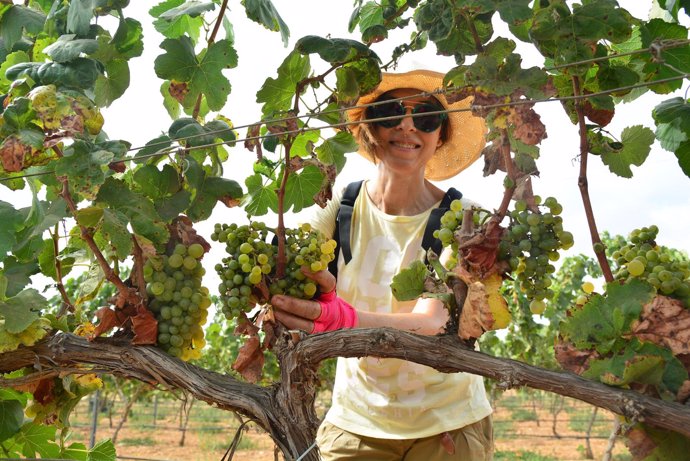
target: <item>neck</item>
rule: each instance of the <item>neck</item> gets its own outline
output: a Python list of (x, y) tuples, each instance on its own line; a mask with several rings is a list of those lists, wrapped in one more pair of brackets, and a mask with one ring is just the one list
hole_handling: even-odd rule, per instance
[(366, 183), (366, 191), (376, 207), (386, 214), (408, 216), (419, 214), (429, 209), (443, 197), (444, 192), (428, 181), (423, 176), (423, 172), (419, 175), (397, 175), (379, 167), (377, 178)]

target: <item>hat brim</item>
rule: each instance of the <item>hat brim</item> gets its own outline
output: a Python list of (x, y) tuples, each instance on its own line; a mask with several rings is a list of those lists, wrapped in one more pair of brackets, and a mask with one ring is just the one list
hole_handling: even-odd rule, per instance
[[(486, 127), (483, 118), (473, 116), (470, 110), (471, 98), (467, 98), (449, 105), (443, 91), (433, 95), (448, 111), (448, 129), (446, 139), (426, 165), (425, 178), (432, 180), (444, 180), (452, 177), (468, 167), (478, 159), (485, 144)], [(359, 98), (355, 106), (364, 106), (347, 110), (348, 119), (353, 122), (365, 120), (366, 105), (374, 102), (383, 94), (393, 90), (406, 88), (419, 90), (425, 93), (433, 93), (443, 88), (443, 80), (444, 74), (426, 70), (417, 70), (404, 73), (382, 73), (382, 79), (379, 85), (371, 92)], [(361, 132), (359, 124), (353, 124), (350, 129), (361, 146)], [(374, 161), (372, 153), (360, 148), (359, 153), (369, 160)]]

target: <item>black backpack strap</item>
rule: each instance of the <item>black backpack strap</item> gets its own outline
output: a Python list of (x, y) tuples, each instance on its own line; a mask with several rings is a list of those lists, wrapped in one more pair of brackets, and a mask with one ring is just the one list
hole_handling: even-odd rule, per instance
[(442, 216), (450, 209), (450, 205), (453, 200), (458, 200), (462, 198), (462, 193), (454, 188), (450, 187), (444, 196), (438, 208), (432, 210), (424, 232), (422, 243), (422, 247), (426, 253), (430, 247), (439, 257), (442, 250), (442, 245), (441, 241), (433, 236), (434, 231), (440, 228), (440, 221)]
[(335, 251), (336, 258), (329, 264), (329, 270), (337, 279), (337, 265), (339, 257), (339, 253), (341, 250), (346, 265), (352, 258), (350, 243), (351, 241), (351, 227), (353, 210), (355, 201), (359, 194), (363, 181), (358, 181), (349, 184), (345, 189), (336, 218), (335, 232), (333, 238), (338, 244)]

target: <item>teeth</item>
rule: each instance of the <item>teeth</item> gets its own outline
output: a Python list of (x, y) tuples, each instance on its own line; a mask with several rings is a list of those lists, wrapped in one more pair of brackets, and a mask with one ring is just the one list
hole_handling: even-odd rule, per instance
[(417, 145), (413, 143), (395, 142), (393, 143), (398, 146), (400, 146), (399, 147), (412, 149), (417, 147)]

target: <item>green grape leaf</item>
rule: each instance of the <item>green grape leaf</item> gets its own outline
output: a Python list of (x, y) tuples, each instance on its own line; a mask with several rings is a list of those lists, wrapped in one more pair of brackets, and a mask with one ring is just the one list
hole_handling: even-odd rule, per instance
[(661, 147), (669, 151), (674, 152), (679, 148), (681, 144), (689, 139), (688, 133), (684, 132), (682, 129), (683, 120), (679, 118), (680, 119), (675, 119), (669, 123), (658, 123), (655, 133), (655, 137), (659, 140)]
[(654, 289), (646, 283), (635, 279), (623, 285), (619, 285), (617, 282), (607, 285), (607, 296), (595, 295), (582, 307), (573, 311), (571, 316), (561, 323), (561, 333), (566, 340), (570, 341), (579, 349), (589, 349), (593, 347), (602, 354), (606, 353), (615, 348), (623, 333), (629, 330), (631, 322), (638, 318), (644, 304), (649, 303), (654, 296)]
[[(140, 22), (132, 18), (120, 18), (118, 28), (110, 43), (115, 46), (120, 58), (127, 59), (140, 56), (143, 51), (143, 28)], [(108, 63), (109, 60), (103, 63)]]
[(42, 85), (52, 84), (85, 89), (91, 89), (101, 72), (100, 63), (93, 59), (82, 57), (78, 57), (67, 63), (48, 62), (41, 65), (38, 70), (38, 76)]
[(40, 238), (45, 231), (51, 228), (68, 215), (66, 203), (61, 197), (51, 202), (39, 201), (34, 190), (34, 196), (31, 207), (23, 208), (20, 212), (25, 213), (26, 217), (23, 224), (23, 228), (17, 235), (17, 244), (14, 249), (15, 253), (24, 246), (27, 245), (32, 238), (36, 237)]
[(324, 177), (320, 170), (316, 166), (308, 165), (301, 172), (293, 173), (288, 177), (284, 202), (284, 210), (288, 210), (293, 206), (293, 212), (297, 213), (315, 203), (314, 197), (318, 194), (323, 183)]
[(532, 0), (496, 0), (492, 6), (494, 8), (498, 11), (503, 21), (511, 25), (518, 25), (528, 20), (532, 17), (532, 10), (529, 5)]
[(181, 214), (190, 206), (192, 193), (186, 190), (181, 190), (171, 196), (161, 198), (154, 200), (154, 205), (156, 210), (164, 221), (169, 221)]
[(236, 181), (225, 178), (217, 177), (206, 177), (203, 181), (201, 187), (197, 189), (195, 197), (188, 210), (188, 217), (194, 221), (199, 221), (209, 218), (218, 201), (232, 200), (236, 200), (242, 197), (243, 193), (241, 186)]
[(307, 145), (316, 143), (320, 136), (320, 130), (311, 130), (299, 133), (294, 139), (290, 149), (290, 156), (293, 157), (297, 156), (305, 158), (310, 157), (313, 147), (310, 149)]
[[(346, 67), (341, 67), (336, 70), (336, 85), (338, 102), (339, 100), (343, 105), (354, 104), (360, 96), (360, 91), (359, 84), (357, 80), (357, 74), (352, 68)], [(337, 123), (339, 119), (336, 112), (333, 123)]]
[(111, 177), (106, 180), (99, 190), (96, 200), (105, 204), (116, 210), (120, 211), (128, 218), (135, 233), (146, 237), (157, 245), (163, 245), (169, 238), (169, 233), (167, 227), (156, 211), (154, 206), (150, 199), (142, 195), (132, 191), (120, 180), (115, 179)]
[(74, 305), (79, 306), (95, 298), (99, 292), (105, 279), (104, 273), (100, 265), (97, 261), (91, 262), (91, 264), (83, 279), (79, 285), (77, 291), (77, 298)]
[(102, 150), (89, 143), (77, 140), (75, 143), (64, 151), (64, 156), (57, 162), (54, 173), (58, 176), (64, 176), (68, 178), (71, 188), (87, 199), (91, 200), (95, 199), (99, 189), (105, 180), (105, 169), (110, 162), (114, 159), (114, 153)]
[(624, 128), (621, 136), (621, 140), (623, 147), (619, 152), (603, 153), (601, 156), (602, 161), (609, 167), (610, 171), (622, 177), (629, 178), (633, 176), (631, 165), (639, 166), (643, 164), (649, 154), (652, 145), (654, 141), (654, 132), (650, 129), (640, 125)]
[(125, 260), (132, 252), (133, 244), (131, 235), (127, 228), (128, 220), (126, 215), (120, 211), (107, 209), (103, 209), (102, 229), (102, 233), (105, 238), (110, 241), (115, 250), (119, 260)]
[(0, 300), (6, 299), (6, 295), (9, 281), (7, 277), (5, 277), (3, 272), (0, 269)]
[(92, 448), (89, 450), (88, 454), (87, 461), (116, 461), (116, 451), (114, 445), (110, 439), (106, 439), (98, 443)]
[(87, 227), (95, 227), (98, 225), (102, 218), (104, 210), (102, 206), (90, 206), (78, 210), (75, 217), (79, 225)]
[(391, 285), (392, 293), (398, 301), (407, 301), (417, 299), (424, 293), (424, 282), (430, 273), (425, 264), (418, 260), (402, 270), (393, 277)]
[(295, 45), (295, 50), (305, 55), (316, 53), (325, 61), (335, 65), (361, 58), (377, 57), (367, 46), (355, 40), (349, 39), (332, 38), (327, 38), (311, 35), (300, 38)]
[(26, 127), (34, 119), (36, 115), (32, 109), (30, 100), (24, 97), (20, 97), (14, 99), (5, 109), (2, 115), (5, 122), (9, 125), (17, 129)]
[(662, 102), (654, 107), (652, 114), (654, 119), (657, 124), (664, 123), (671, 123), (675, 122), (676, 127), (690, 137), (690, 104), (681, 97), (675, 97)]
[(7, 281), (7, 286), (5, 294), (8, 297), (13, 297), (23, 290), (25, 287), (31, 283), (30, 276), (39, 273), (39, 266), (35, 260), (27, 262), (20, 262), (13, 256), (8, 256), (4, 261), (4, 267), (0, 271), (0, 276), (4, 276)]
[(47, 300), (34, 289), (30, 288), (22, 291), (16, 295), (4, 301), (0, 301), (0, 313), (5, 319), (5, 328), (8, 332), (16, 334), (22, 332), (34, 322), (40, 315), (40, 311), (48, 306)]
[(0, 400), (0, 442), (3, 442), (18, 433), (21, 428), (24, 418), (24, 407), (20, 401), (16, 400)]
[(17, 232), (20, 228), (23, 220), (23, 215), (9, 203), (0, 200), (0, 261), (4, 260), (7, 253), (16, 243)]
[(253, 216), (262, 216), (268, 213), (268, 210), (277, 211), (278, 204), (278, 200), (276, 192), (276, 185), (273, 183), (264, 186), (261, 174), (255, 174), (246, 178), (245, 183), (247, 187), (247, 196), (245, 199), (245, 209), (247, 213)]
[(383, 8), (375, 2), (369, 1), (360, 7), (358, 11), (358, 20), (360, 33), (373, 26), (382, 25), (384, 24), (383, 12)]
[(38, 256), (38, 262), (42, 274), (57, 281), (56, 260), (59, 259), (61, 266), (61, 272), (62, 276), (67, 275), (71, 270), (75, 260), (74, 257), (64, 257), (55, 254), (55, 247), (52, 239), (45, 239), (43, 242), (43, 247)]
[[(145, 144), (144, 148), (138, 150), (134, 158), (135, 163), (158, 163), (164, 156), (155, 156), (155, 154), (168, 148), (172, 145), (170, 138), (166, 135), (162, 135), (149, 141)], [(138, 158), (140, 157), (146, 157), (144, 158)]]
[(585, 4), (580, 7), (574, 7), (571, 24), (573, 35), (579, 39), (594, 42), (604, 39), (614, 43), (622, 42), (631, 37), (633, 17), (626, 10), (619, 7), (617, 0), (601, 0)]
[(90, 54), (95, 52), (99, 47), (97, 39), (76, 39), (74, 34), (61, 35), (56, 42), (44, 48), (43, 52), (52, 58), (53, 61), (58, 62), (68, 62), (84, 54)]
[(99, 107), (108, 107), (114, 101), (123, 95), (130, 83), (130, 69), (127, 61), (123, 59), (115, 59), (105, 63), (105, 74), (97, 77), (95, 84), (95, 88), (94, 92), (95, 96), (94, 101)]
[(173, 9), (185, 3), (185, 0), (168, 0), (160, 3), (149, 10), (149, 14), (156, 19), (153, 24), (155, 29), (167, 38), (178, 38), (187, 34), (195, 43), (198, 40), (201, 26), (203, 25), (203, 19), (201, 16), (193, 17), (186, 15), (182, 15), (171, 21), (165, 19), (161, 19), (160, 16), (171, 9)]
[(89, 32), (90, 26), (90, 22), (93, 16), (93, 0), (74, 0), (70, 2), (67, 17), (66, 27), (68, 32), (82, 36), (86, 36)]
[(690, 177), (690, 141), (685, 141), (676, 149), (675, 154), (678, 160), (679, 165), (686, 176)]
[(57, 427), (55, 426), (42, 425), (29, 422), (24, 425), (15, 437), (15, 441), (22, 445), (22, 454), (28, 458), (36, 458), (38, 453), (43, 458), (58, 458), (60, 451), (60, 447), (55, 442), (55, 438)]
[(605, 65), (599, 64), (599, 69), (597, 75), (597, 79), (600, 90), (611, 90), (636, 84), (640, 79), (640, 75), (628, 66), (618, 65), (614, 64), (610, 65)]
[(327, 165), (335, 165), (338, 172), (341, 171), (346, 161), (345, 154), (351, 152), (356, 152), (359, 147), (354, 137), (349, 132), (341, 131), (334, 136), (325, 140), (321, 145), (317, 146), (315, 150), (318, 158), (321, 162)]
[(189, 82), (189, 92), (185, 98), (195, 100), (200, 93), (206, 96), (208, 107), (212, 110), (220, 110), (224, 105), (230, 90), (230, 83), (223, 75), (221, 71), (226, 68), (231, 68), (237, 66), (237, 53), (227, 40), (221, 40), (210, 45), (200, 61), (194, 53), (194, 46), (189, 37), (184, 36), (177, 39), (165, 39), (160, 46), (167, 52), (157, 57), (154, 63), (155, 72), (161, 79), (175, 80), (179, 82)]
[(272, 31), (279, 31), (284, 45), (287, 46), (289, 38), (290, 32), (287, 26), (270, 0), (244, 0), (243, 3), (245, 7), (247, 16), (250, 19), (262, 25)]
[(147, 164), (136, 170), (133, 176), (134, 181), (138, 186), (143, 194), (152, 199), (161, 198), (175, 193), (181, 188), (180, 179), (178, 174), (174, 167), (168, 164), (164, 165), (161, 171), (155, 165)]
[(180, 103), (170, 93), (171, 81), (164, 81), (161, 85), (160, 92), (163, 97), (163, 104), (171, 119), (178, 119), (180, 115)]
[(88, 450), (84, 444), (76, 442), (69, 445), (70, 446), (65, 446), (61, 452), (61, 459), (68, 459), (78, 461), (87, 461), (88, 455)]
[(264, 117), (269, 116), (276, 112), (283, 112), (289, 110), (292, 105), (292, 101), (295, 96), (296, 87), (298, 83), (309, 75), (310, 68), (310, 62), (308, 56), (302, 56), (296, 49), (287, 56), (278, 69), (278, 76), (276, 79), (268, 77), (258, 92), (256, 101), (259, 103), (264, 103), (262, 110)]
[(22, 51), (16, 51), (11, 53), (6, 56), (4, 61), (0, 65), (0, 93), (4, 94), (8, 92), (11, 82), (11, 81), (6, 75), (7, 70), (11, 67), (17, 64), (27, 63), (31, 61), (30, 57), (26, 52)]
[(159, 18), (168, 21), (173, 21), (184, 15), (187, 15), (192, 17), (196, 17), (207, 11), (211, 11), (215, 9), (215, 4), (212, 2), (204, 2), (196, 0), (190, 0), (177, 7), (168, 10), (160, 14)]
[(592, 379), (597, 379), (605, 384), (615, 386), (626, 386), (632, 383), (639, 383), (657, 386), (661, 383), (664, 367), (664, 361), (662, 357), (649, 355), (637, 355), (627, 356), (617, 355), (610, 359), (596, 360), (590, 361), (590, 367), (582, 376)]
[(0, 38), (4, 43), (4, 48), (8, 50), (12, 50), (16, 42), (22, 38), (22, 31), (23, 29), (33, 34), (38, 34), (43, 28), (46, 18), (46, 16), (40, 12), (22, 5), (13, 5), (0, 17)]

